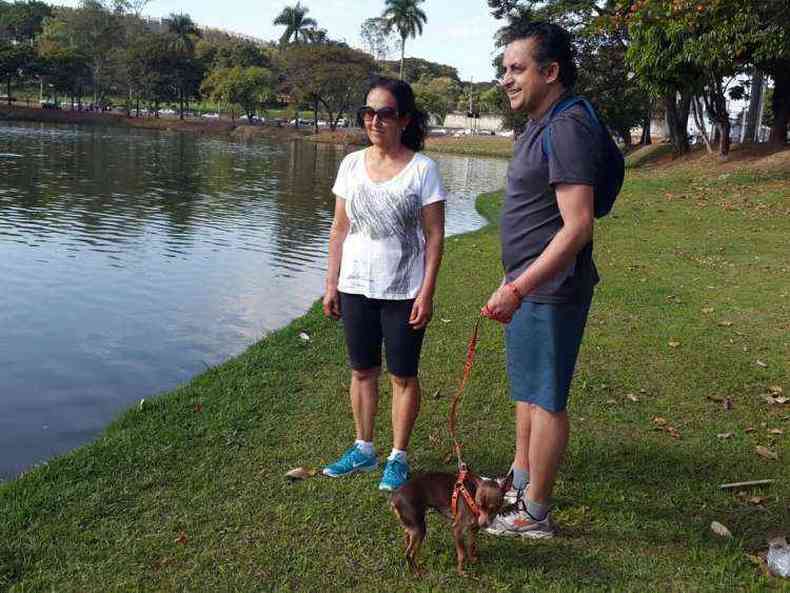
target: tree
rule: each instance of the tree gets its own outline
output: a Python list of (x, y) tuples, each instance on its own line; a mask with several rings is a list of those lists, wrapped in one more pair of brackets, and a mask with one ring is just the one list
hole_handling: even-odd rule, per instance
[(6, 37), (17, 42), (31, 42), (35, 36), (41, 32), (44, 20), (52, 15), (52, 8), (45, 3), (34, 0), (29, 0), (25, 2), (16, 2), (12, 4), (6, 4), (0, 12), (0, 32), (4, 33)]
[(57, 95), (64, 94), (71, 98), (72, 108), (75, 101), (79, 102), (83, 93), (83, 89), (90, 84), (91, 73), (87, 57), (75, 49), (67, 48), (53, 48), (48, 51), (40, 53), (39, 73), (53, 89)]
[(256, 66), (246, 67), (235, 66), (230, 68), (223, 68), (212, 71), (203, 82), (202, 89), (214, 101), (228, 105), (237, 105), (246, 113), (248, 120), (252, 122), (259, 107), (274, 95), (274, 77), (270, 71), (264, 68)]
[(12, 84), (20, 79), (24, 76), (25, 72), (32, 64), (34, 57), (33, 51), (31, 47), (26, 45), (13, 45), (9, 43), (0, 43), (0, 80), (4, 81), (6, 86), (6, 96), (9, 106), (12, 101)]
[(386, 6), (382, 17), (387, 21), (388, 25), (387, 32), (397, 30), (401, 39), (401, 55), (400, 80), (404, 79), (405, 43), (407, 37), (416, 38), (417, 34), (422, 34), (423, 28), (423, 24), (427, 22), (427, 16), (418, 6), (425, 0), (386, 0)]
[(195, 39), (201, 37), (201, 32), (189, 15), (171, 13), (170, 17), (164, 20), (168, 31), (172, 36), (173, 41), (172, 48), (176, 53), (189, 56), (193, 55), (195, 47)]
[(183, 120), (186, 103), (193, 97), (197, 95), (203, 75), (202, 64), (194, 59), (195, 45), (195, 39), (201, 36), (200, 30), (188, 15), (180, 14), (172, 14), (165, 21), (171, 40), (171, 48), (175, 58), (173, 63), (174, 69), (173, 73), (175, 77), (178, 90), (179, 112), (179, 118)]
[(387, 20), (382, 17), (376, 17), (367, 19), (361, 24), (360, 35), (363, 46), (374, 58), (377, 62), (382, 62), (387, 59), (395, 43), (392, 32), (389, 28)]
[(280, 39), (280, 45), (286, 45), (293, 39), (293, 44), (298, 44), (300, 40), (307, 43), (312, 41), (318, 23), (314, 19), (305, 16), (309, 12), (309, 8), (302, 6), (299, 1), (295, 6), (285, 7), (279, 15), (274, 19), (273, 24), (287, 27)]
[(432, 79), (424, 78), (413, 85), (416, 100), (419, 108), (428, 113), (435, 116), (442, 122), (454, 106), (461, 90), (457, 83), (453, 79), (446, 77)]
[(336, 45), (293, 46), (283, 56), (283, 67), (286, 79), (285, 89), (295, 101), (310, 104), (315, 112), (314, 126), (318, 127), (318, 113), (321, 106), (326, 111), (331, 129), (335, 129), (341, 117), (356, 105), (362, 103), (367, 82), (375, 70), (375, 64), (369, 55), (363, 52)]

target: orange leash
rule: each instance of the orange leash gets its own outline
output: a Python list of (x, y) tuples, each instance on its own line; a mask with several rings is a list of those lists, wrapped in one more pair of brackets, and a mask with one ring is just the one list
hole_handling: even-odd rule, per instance
[(456, 435), (456, 424), (457, 408), (461, 397), (464, 391), (472, 370), (477, 346), (479, 339), (479, 327), (482, 316), (476, 320), (473, 331), (468, 343), (466, 359), (460, 384), (451, 406), (449, 417), (449, 430), (453, 443), (454, 450), (457, 457), (459, 472), (465, 470), (466, 464), (462, 461), (461, 452), (461, 446)]
[(458, 404), (471, 374), (479, 338), (479, 327), (482, 316), (476, 320), (473, 331), (468, 343), (466, 358), (461, 381), (452, 403), (449, 416), (449, 429), (457, 459), (459, 473), (454, 488), (451, 501), (451, 511), (455, 522), (458, 517), (458, 497), (460, 493), (471, 512), (476, 516), (480, 515), (479, 510), (472, 497), (465, 485), (468, 473), (467, 465), (463, 462), (461, 454), (461, 446), (457, 438), (456, 429), (456, 421)]

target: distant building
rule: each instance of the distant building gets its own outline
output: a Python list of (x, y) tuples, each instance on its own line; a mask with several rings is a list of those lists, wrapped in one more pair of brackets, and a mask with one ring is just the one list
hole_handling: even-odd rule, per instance
[(444, 127), (451, 129), (461, 129), (484, 130), (493, 132), (497, 132), (503, 130), (503, 116), (498, 114), (481, 114), (477, 117), (470, 117), (469, 113), (461, 112), (452, 112), (447, 115), (444, 120)]

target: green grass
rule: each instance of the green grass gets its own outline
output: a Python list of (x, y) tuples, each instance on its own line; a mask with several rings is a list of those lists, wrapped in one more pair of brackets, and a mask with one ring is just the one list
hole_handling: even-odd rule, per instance
[[(290, 485), (282, 475), (295, 466), (317, 467), (337, 456), (353, 435), (347, 396), (348, 375), (340, 326), (322, 317), (318, 307), (231, 361), (123, 415), (95, 442), (0, 487), (0, 591), (26, 592), (155, 591), (487, 591), (662, 591), (789, 591), (789, 582), (767, 577), (746, 557), (766, 550), (766, 537), (790, 531), (790, 405), (769, 404), (761, 397), (776, 385), (790, 396), (790, 290), (787, 239), (790, 235), (789, 174), (725, 173), (679, 167), (630, 172), (614, 213), (596, 227), (596, 255), (601, 275), (571, 397), (572, 439), (556, 490), (555, 511), (562, 536), (540, 543), (480, 536), (481, 562), (466, 580), (455, 576), (453, 544), (447, 522), (433, 515), (421, 557), (429, 573), (422, 580), (410, 577), (403, 558), (401, 533), (373, 474), (339, 481), (317, 477)], [(468, 336), (477, 312), (500, 276), (497, 228), (448, 239), (436, 302), (436, 314), (424, 347), (422, 377), (425, 397), (412, 444), (412, 461), (420, 469), (446, 468), (448, 406), (460, 376)], [(511, 461), (514, 430), (503, 367), (502, 330), (492, 322), (485, 322), (473, 375), (459, 414), (460, 434), (469, 463), (480, 472), (503, 472)], [(722, 482), (774, 478), (772, 486), (749, 493), (768, 497), (759, 505), (718, 487)], [(389, 389), (384, 386), (378, 430), (379, 452), (389, 447)], [(480, 210), (494, 219), (502, 197), (497, 194), (481, 197)], [(713, 519), (729, 527), (735, 537), (724, 541), (709, 531)], [(779, 461), (765, 460), (754, 452), (759, 444), (779, 453)], [(678, 440), (654, 422), (660, 416), (680, 434)], [(715, 398), (730, 398), (729, 411)]]

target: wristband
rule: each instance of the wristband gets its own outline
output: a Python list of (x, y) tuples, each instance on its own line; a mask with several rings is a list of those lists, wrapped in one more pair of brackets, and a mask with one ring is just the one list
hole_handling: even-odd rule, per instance
[(509, 288), (513, 293), (516, 297), (519, 302), (523, 301), (524, 296), (521, 293), (514, 283), (506, 283), (505, 286)]

